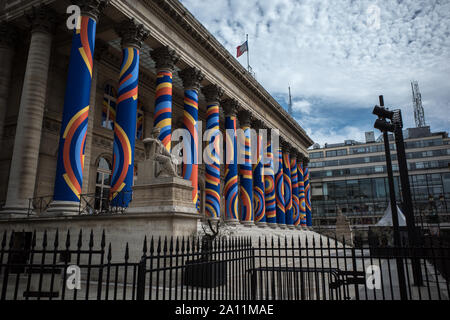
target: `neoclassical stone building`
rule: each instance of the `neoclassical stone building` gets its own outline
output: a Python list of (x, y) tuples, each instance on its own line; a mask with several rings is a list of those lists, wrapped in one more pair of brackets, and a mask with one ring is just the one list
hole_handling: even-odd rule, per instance
[[(184, 165), (182, 172), (185, 182), (161, 182), (160, 187), (169, 190), (164, 196), (179, 197), (177, 190), (192, 197), (192, 208), (181, 212), (180, 216), (219, 218), (235, 223), (298, 227), (309, 224), (310, 214), (307, 148), (314, 143), (299, 125), (208, 31), (177, 0), (84, 0), (74, 1), (82, 11), (75, 30), (70, 30), (66, 23), (70, 15), (66, 11), (72, 1), (33, 0), (29, 1), (7, 0), (1, 2), (0, 13), (0, 144), (0, 219), (22, 225), (30, 222), (60, 225), (63, 220), (82, 226), (123, 225), (134, 217), (138, 226), (146, 225), (135, 206), (147, 196), (136, 200), (133, 191), (139, 178), (138, 163), (145, 160), (144, 139), (151, 136), (154, 127), (159, 128), (159, 138), (166, 149), (171, 150), (171, 134), (178, 128), (186, 128), (194, 141), (199, 129), (221, 130), (241, 128), (250, 140), (249, 128), (277, 128), (280, 133), (280, 145), (272, 150), (270, 143), (264, 152), (280, 163), (278, 171), (273, 173), (273, 164), (251, 163), (225, 165), (217, 163)], [(94, 214), (102, 211), (105, 204), (131, 208), (119, 217), (119, 222), (103, 221), (105, 214)], [(150, 196), (158, 192), (159, 185), (145, 187)], [(166, 206), (153, 215), (163, 222)], [(87, 201), (94, 210), (80, 214)], [(246, 153), (255, 152), (248, 143)], [(201, 156), (193, 152), (192, 158)]]

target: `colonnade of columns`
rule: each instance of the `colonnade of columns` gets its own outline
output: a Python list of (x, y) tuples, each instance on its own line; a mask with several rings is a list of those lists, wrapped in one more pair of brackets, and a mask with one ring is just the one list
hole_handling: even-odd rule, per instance
[[(263, 144), (263, 131), (257, 130), (255, 148), (252, 148), (252, 129), (269, 129), (262, 121), (257, 121), (250, 111), (243, 108), (235, 99), (227, 98), (222, 101), (223, 89), (214, 83), (201, 88), (203, 73), (194, 67), (188, 67), (178, 72), (184, 86), (184, 102), (183, 125), (189, 134), (190, 146), (183, 155), (183, 177), (193, 182), (192, 201), (199, 209), (198, 182), (198, 160), (199, 156), (198, 125), (198, 98), (200, 89), (205, 96), (207, 105), (206, 122), (208, 148), (206, 154), (210, 160), (206, 162), (205, 213), (209, 219), (219, 219), (221, 212), (221, 195), (225, 197), (225, 220), (231, 223), (242, 223), (249, 226), (253, 225), (292, 228), (311, 225), (311, 210), (309, 176), (306, 159), (283, 139), (280, 144), (271, 142), (267, 133), (267, 144)], [(106, 4), (106, 0), (81, 1), (82, 14), (73, 33), (59, 145), (53, 201), (49, 211), (69, 213), (76, 212), (79, 205), (83, 182), (84, 155), (88, 124), (93, 74), (96, 27), (99, 14)], [(28, 208), (28, 199), (32, 198), (34, 192), (51, 48), (54, 13), (44, 6), (36, 7), (29, 17), (33, 27), (20, 107), (5, 209), (12, 213), (24, 213)], [(122, 63), (120, 68), (118, 97), (114, 127), (113, 164), (110, 199), (113, 205), (126, 207), (131, 199), (133, 177), (140, 48), (150, 33), (141, 25), (132, 20), (127, 20), (115, 30), (122, 40)], [(159, 138), (167, 150), (171, 151), (172, 117), (172, 77), (179, 55), (171, 48), (164, 46), (152, 50), (151, 57), (157, 64), (154, 126), (160, 129)], [(221, 107), (225, 116), (225, 129), (233, 134), (226, 134), (224, 161), (224, 183), (222, 187), (220, 171), (221, 157), (219, 145)], [(0, 56), (12, 60), (11, 48), (0, 42)], [(0, 112), (5, 108), (4, 85), (4, 81), (0, 85)], [(244, 133), (238, 145), (237, 122)], [(238, 153), (243, 154), (243, 161), (238, 164)], [(10, 77), (6, 68), (0, 76)], [(252, 153), (257, 161), (252, 164)], [(278, 165), (275, 173), (275, 160)]]

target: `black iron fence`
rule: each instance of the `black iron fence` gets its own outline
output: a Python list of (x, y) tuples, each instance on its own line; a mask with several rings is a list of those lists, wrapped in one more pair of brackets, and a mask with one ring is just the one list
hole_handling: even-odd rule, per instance
[[(104, 232), (96, 243), (92, 232), (85, 238), (81, 232), (74, 238), (69, 232), (62, 237), (57, 232), (50, 237), (47, 233), (23, 232), (3, 233), (0, 246), (0, 300), (52, 299), (57, 300), (252, 300), (400, 300), (402, 289), (405, 294), (402, 298), (416, 300), (449, 300), (450, 251), (448, 246), (423, 239), (423, 246), (412, 248), (379, 247), (376, 243), (365, 247), (351, 247), (337, 240), (318, 236), (301, 236), (293, 238), (222, 238), (212, 241), (202, 241), (198, 238), (157, 238), (145, 239), (142, 249), (130, 248), (127, 243), (124, 250), (118, 257), (118, 250), (113, 251), (111, 244), (107, 244)], [(412, 260), (420, 262), (423, 284), (415, 285), (412, 275)], [(403, 265), (403, 272), (399, 272), (397, 265)], [(130, 256), (141, 257), (133, 260)]]

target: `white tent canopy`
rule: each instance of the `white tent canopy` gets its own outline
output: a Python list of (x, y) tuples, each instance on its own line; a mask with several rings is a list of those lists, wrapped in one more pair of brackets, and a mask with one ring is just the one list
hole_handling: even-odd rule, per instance
[[(378, 226), (393, 226), (392, 219), (392, 214), (391, 205), (390, 202), (388, 206), (386, 209), (385, 213), (381, 219), (374, 225)], [(406, 220), (404, 215), (398, 206), (397, 205), (398, 218), (398, 222), (399, 226), (406, 226)]]

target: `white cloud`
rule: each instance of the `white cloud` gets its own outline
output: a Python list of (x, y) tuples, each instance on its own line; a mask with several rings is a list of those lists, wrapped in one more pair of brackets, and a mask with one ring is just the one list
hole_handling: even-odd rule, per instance
[[(326, 143), (330, 144), (337, 143), (343, 143), (344, 141), (349, 139), (359, 141), (365, 141), (365, 132), (362, 128), (350, 126), (346, 126), (341, 129), (337, 130), (330, 129), (325, 127), (317, 130), (312, 130), (308, 128), (306, 130), (309, 136), (313, 139), (315, 143), (319, 143), (322, 147)], [(374, 133), (377, 135), (378, 133)]]
[[(287, 94), (287, 86), (291, 87), (296, 108), (303, 114), (318, 118), (333, 117), (333, 114), (319, 114), (315, 106), (316, 99), (338, 104), (342, 109), (369, 108), (378, 102), (378, 94), (384, 94), (386, 105), (402, 108), (406, 126), (414, 126), (410, 81), (418, 79), (424, 102), (426, 120), (435, 128), (448, 129), (450, 122), (450, 84), (448, 80), (450, 72), (450, 1), (428, 1), (406, 0), (402, 1), (352, 0), (329, 1), (325, 0), (268, 0), (264, 1), (250, 0), (227, 0), (210, 2), (206, 0), (181, 0), (185, 5), (234, 56), (237, 47), (249, 33), (250, 62), (258, 80), (272, 95)], [(366, 9), (375, 4), (380, 8), (380, 29), (371, 28)], [(308, 120), (304, 129), (315, 129)], [(246, 57), (242, 56), (239, 61), (246, 66)], [(346, 129), (347, 134), (354, 134), (350, 129)]]
[(301, 100), (293, 101), (292, 108), (294, 112), (300, 112), (308, 114), (310, 114), (312, 104), (308, 101), (303, 99)]

